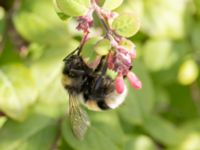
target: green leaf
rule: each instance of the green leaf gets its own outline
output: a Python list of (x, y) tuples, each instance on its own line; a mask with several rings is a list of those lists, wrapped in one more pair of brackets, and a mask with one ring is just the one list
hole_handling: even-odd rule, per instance
[(72, 16), (80, 16), (85, 14), (90, 4), (90, 0), (56, 0), (58, 8), (64, 13), (67, 15)]
[(98, 0), (97, 2), (99, 6), (103, 6), (103, 4), (104, 4), (106, 0)]
[(101, 56), (106, 55), (107, 55), (109, 51), (111, 48), (111, 44), (109, 40), (107, 39), (103, 39), (99, 41), (98, 41), (94, 47), (94, 49), (97, 54)]
[(141, 18), (142, 18), (142, 26), (141, 30), (145, 32), (147, 34), (152, 37), (163, 38), (181, 39), (184, 35), (185, 21), (184, 16), (185, 18), (185, 9), (188, 4), (185, 0), (180, 0), (180, 3), (177, 3), (177, 1), (171, 0), (153, 0), (149, 1), (143, 1), (143, 10)]
[(102, 39), (99, 37), (94, 37), (96, 38), (92, 38), (87, 41), (84, 46), (81, 52), (81, 56), (82, 55), (85, 62), (89, 65), (90, 65), (96, 61), (98, 55), (97, 54), (94, 47), (95, 47), (95, 44), (100, 40)]
[(7, 115), (12, 118), (17, 120), (21, 120), (24, 119), (30, 106), (35, 102), (37, 94), (37, 90), (35, 82), (31, 73), (26, 67), (20, 64), (15, 64), (11, 65), (8, 65), (1, 67), (0, 72), (0, 109)]
[[(193, 24), (191, 28), (190, 26), (191, 39), (192, 41), (191, 40), (193, 48), (198, 51), (200, 52), (199, 41), (200, 43), (200, 22), (196, 22), (198, 23)], [(199, 56), (198, 54), (197, 59)]]
[(67, 142), (66, 143), (63, 137), (61, 139), (61, 144), (60, 144), (58, 149), (61, 150), (74, 150), (72, 147), (71, 148)]
[(30, 1), (28, 0), (23, 0), (23, 2), (21, 8), (15, 14), (13, 18), (15, 27), (16, 29), (22, 37), (28, 41), (33, 42), (39, 43), (45, 45), (43, 44), (54, 45), (66, 45), (66, 40), (69, 40), (67, 34), (68, 36), (68, 30), (67, 30), (65, 22), (59, 20), (52, 5), (51, 1), (47, 0), (39, 1), (41, 0), (34, 0), (30, 6)]
[[(106, 117), (104, 120), (100, 113), (97, 118), (97, 116), (93, 117), (97, 119), (94, 121), (92, 121), (92, 125), (89, 127), (88, 131), (85, 136), (85, 138), (81, 141), (77, 140), (72, 133), (71, 129), (69, 125), (69, 121), (66, 119), (62, 126), (62, 132), (65, 140), (69, 145), (75, 149), (80, 150), (89, 150), (87, 149), (98, 150), (106, 149), (113, 150), (119, 150), (118, 144), (119, 144), (122, 142), (123, 138), (123, 135), (120, 130), (121, 130), (119, 126), (119, 122), (116, 122), (115, 117), (113, 118), (112, 119), (113, 115), (110, 116), (109, 113), (105, 113), (104, 117)], [(115, 143), (117, 142), (121, 142), (119, 143)]]
[(173, 65), (175, 58), (174, 60), (173, 54), (172, 43), (170, 41), (166, 40), (149, 40), (145, 45), (143, 49), (144, 49), (144, 53), (143, 57), (145, 65), (147, 66), (149, 70), (153, 71), (157, 71), (166, 69), (172, 65)]
[(126, 136), (123, 131), (121, 125), (119, 118), (119, 117), (116, 110), (113, 110), (109, 111), (104, 111), (97, 113), (99, 112), (93, 113), (95, 112), (90, 112), (89, 115), (91, 119), (91, 125), (96, 128), (96, 129), (100, 131), (114, 143), (120, 147), (122, 147), (124, 144), (126, 140)]
[(135, 45), (132, 41), (127, 39), (123, 39), (120, 43), (120, 46), (124, 47), (126, 50), (131, 51), (135, 50), (136, 46)]
[(140, 27), (140, 23), (138, 18), (136, 18), (138, 17), (132, 14), (121, 14), (113, 21), (112, 26), (112, 28), (120, 35), (126, 37), (130, 37), (136, 34), (138, 31)]
[(149, 115), (145, 117), (143, 127), (145, 131), (155, 139), (162, 143), (162, 144), (167, 145), (176, 145), (177, 141), (181, 140), (177, 133), (177, 129), (171, 123), (164, 119), (158, 116)]
[(181, 84), (186, 85), (193, 84), (191, 83), (195, 82), (195, 80), (197, 80), (199, 73), (199, 67), (196, 62), (192, 59), (189, 59), (185, 61), (180, 67), (178, 74), (178, 80)]
[(63, 21), (68, 19), (70, 17), (64, 13), (59, 9), (57, 5), (56, 0), (53, 0), (54, 8), (57, 14), (62, 21), (63, 19)]
[(169, 150), (177, 150), (175, 149), (186, 150), (193, 149), (195, 150), (199, 148), (200, 146), (200, 142), (199, 144), (200, 138), (200, 120), (198, 119), (191, 120), (191, 119), (187, 121), (180, 126), (179, 131), (179, 133), (178, 131), (180, 138), (181, 136), (181, 140), (177, 141), (177, 142), (176, 146), (170, 147), (169, 146)]
[(196, 12), (198, 15), (199, 17), (200, 15), (200, 4), (199, 0), (194, 0), (194, 4), (196, 8)]
[(10, 40), (11, 39), (7, 39), (4, 46), (4, 50), (0, 52), (0, 65), (3, 65), (15, 63), (20, 63), (22, 62), (20, 57), (16, 50), (15, 50), (14, 46)]
[[(3, 8), (1, 6), (0, 9), (0, 43), (2, 43), (3, 34), (5, 29), (5, 24), (6, 26), (5, 22), (5, 18), (4, 20), (5, 17), (5, 13), (6, 14)], [(2, 46), (0, 46), (0, 53), (1, 55)]]
[(0, 116), (0, 128), (3, 126), (7, 119), (6, 117), (2, 116)]
[[(58, 117), (63, 115), (65, 113), (68, 106), (68, 97), (66, 89), (65, 90), (63, 86), (61, 83), (61, 76), (59, 75), (49, 83), (40, 93), (38, 97), (37, 104), (34, 108), (34, 111), (44, 115), (49, 116), (54, 118), (58, 118)], [(47, 94), (48, 93), (50, 94)]]
[(109, 0), (105, 0), (103, 7), (104, 8), (110, 10), (116, 9), (118, 7), (123, 3), (123, 0), (111, 0), (113, 1)]
[(53, 117), (57, 117), (62, 114), (63, 114), (67, 106), (67, 98), (66, 92), (61, 83), (62, 75), (62, 69), (64, 64), (63, 60), (69, 52), (68, 50), (72, 49), (72, 50), (76, 48), (77, 46), (77, 42), (72, 40), (64, 47), (57, 47), (59, 46), (53, 47), (47, 47), (35, 44), (33, 44), (30, 48), (32, 49), (28, 60), (27, 60), (30, 65), (30, 69), (36, 82), (37, 88), (39, 92), (39, 94), (37, 98), (37, 105), (35, 105), (34, 110), (34, 111)]
[(150, 137), (143, 135), (139, 135), (141, 136), (131, 137), (130, 136), (130, 140), (125, 144), (124, 150), (155, 150), (156, 148), (156, 146)]
[(28, 119), (21, 123), (10, 120), (8, 120), (0, 130), (0, 139), (1, 137), (0, 144), (0, 149), (5, 150), (36, 150), (34, 149), (41, 150), (49, 150), (53, 144), (55, 139), (57, 127), (55, 120), (52, 119), (44, 116), (38, 115), (33, 115), (28, 118)]
[(67, 45), (63, 46), (63, 45), (53, 47), (47, 47), (39, 45), (32, 45), (32, 52), (30, 55), (29, 59), (27, 60), (30, 65), (31, 63), (31, 70), (34, 78), (36, 82), (38, 88), (41, 93), (46, 87), (60, 75), (62, 74), (63, 59), (65, 58), (70, 49), (75, 49), (77, 46), (77, 42), (73, 40), (71, 40)]
[[(180, 64), (187, 59), (189, 53), (190, 56), (191, 51), (191, 47), (187, 41), (177, 41), (172, 43), (171, 41), (165, 40), (158, 40), (153, 39), (155, 40), (149, 40), (146, 44), (142, 49), (144, 49), (143, 58), (148, 69), (153, 72), (153, 78), (159, 83), (163, 85), (168, 85), (173, 83), (177, 81), (177, 75), (179, 68)], [(153, 54), (149, 53), (153, 51)], [(157, 50), (154, 49), (159, 49)]]
[(189, 120), (187, 119), (191, 119), (199, 117), (198, 109), (197, 108), (198, 104), (196, 103), (194, 103), (194, 99), (191, 94), (191, 87), (187, 86), (182, 86), (176, 82), (174, 83), (169, 85), (167, 89), (169, 93), (170, 97), (170, 108), (166, 115), (175, 121), (178, 119), (179, 122)]
[(57, 12), (57, 14), (61, 20), (66, 20), (70, 17), (61, 12)]

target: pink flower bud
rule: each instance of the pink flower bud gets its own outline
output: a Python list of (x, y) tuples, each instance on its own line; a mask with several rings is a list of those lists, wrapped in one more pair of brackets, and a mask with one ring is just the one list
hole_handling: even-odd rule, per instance
[(131, 59), (135, 59), (136, 57), (136, 50), (135, 49), (131, 49), (133, 50), (129, 53), (131, 57)]
[(125, 88), (125, 86), (122, 74), (118, 74), (117, 78), (115, 80), (115, 88), (118, 94), (119, 92), (119, 94), (123, 93), (123, 92)]
[(133, 88), (134, 87), (136, 89), (141, 89), (142, 87), (142, 83), (141, 82), (133, 72), (129, 71), (127, 75), (128, 78)]

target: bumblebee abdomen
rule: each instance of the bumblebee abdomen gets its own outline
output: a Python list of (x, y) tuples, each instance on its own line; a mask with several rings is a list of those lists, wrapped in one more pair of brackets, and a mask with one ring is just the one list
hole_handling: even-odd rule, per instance
[(106, 96), (105, 101), (105, 102), (108, 106), (109, 108), (114, 109), (121, 105), (125, 100), (127, 95), (127, 90), (128, 92), (126, 85), (124, 91), (124, 92), (120, 94), (119, 94), (115, 91)]
[(104, 99), (99, 99), (98, 97), (91, 99), (84, 99), (84, 103), (88, 109), (95, 111), (101, 111), (105, 110), (114, 109), (121, 105), (124, 101), (126, 97), (127, 93), (127, 88), (125, 88), (124, 92), (122, 94), (118, 94), (115, 90), (111, 93), (110, 92), (107, 96), (106, 94)]

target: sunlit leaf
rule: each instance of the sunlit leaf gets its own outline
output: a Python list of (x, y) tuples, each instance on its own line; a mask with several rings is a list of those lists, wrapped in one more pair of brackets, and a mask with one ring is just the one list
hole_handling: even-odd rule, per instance
[(141, 30), (142, 30), (149, 35), (153, 37), (169, 37), (175, 39), (176, 39), (180, 38), (184, 36), (184, 10), (188, 2), (184, 0), (180, 0), (179, 2), (172, 0), (152, 0), (150, 1), (144, 1), (143, 4), (143, 8), (142, 26)]
[(24, 119), (30, 106), (34, 103), (36, 99), (37, 93), (36, 85), (30, 70), (24, 66), (20, 64), (16, 64), (14, 65), (7, 65), (1, 68), (0, 71), (0, 99), (0, 109), (11, 118), (18, 120)]
[(0, 130), (0, 139), (1, 137), (0, 144), (0, 149), (5, 150), (3, 149), (11, 150), (15, 149), (26, 150), (32, 150), (36, 149), (41, 150), (49, 150), (53, 145), (57, 130), (57, 126), (55, 120), (52, 119), (44, 116), (38, 115), (34, 115), (29, 118), (23, 122), (19, 123), (11, 120), (8, 120)]
[(105, 0), (103, 7), (103, 8), (111, 10), (115, 9), (121, 5), (123, 1), (124, 0), (111, 0), (113, 1), (109, 0)]
[(192, 83), (198, 78), (199, 72), (199, 68), (195, 61), (191, 59), (187, 60), (180, 66), (180, 67), (178, 75), (178, 80), (181, 84), (186, 85), (188, 85)]
[[(85, 138), (81, 141), (77, 140), (74, 136), (69, 125), (69, 120), (67, 119), (63, 122), (62, 129), (62, 133), (66, 142), (72, 147), (78, 150), (86, 150), (90, 149), (97, 150), (107, 149), (112, 150), (119, 150), (119, 149), (115, 143), (100, 130), (96, 127), (92, 125), (88, 130), (88, 131), (85, 136)], [(103, 129), (105, 129), (104, 127)], [(100, 145), (102, 146), (99, 146)]]
[(130, 138), (130, 139), (125, 146), (124, 150), (155, 150), (156, 148), (156, 146), (153, 142), (150, 137), (142, 135), (139, 136), (131, 138), (133, 139)]
[(107, 39), (103, 39), (99, 41), (98, 41), (95, 46), (94, 48), (95, 52), (99, 55), (107, 55), (111, 47), (110, 41)]
[[(29, 41), (34, 42), (40, 43), (41, 44), (58, 45), (65, 44), (67, 40), (67, 38), (68, 32), (64, 22), (60, 21), (56, 14), (52, 4), (51, 1), (47, 0), (42, 1), (38, 0), (36, 0), (30, 5), (29, 1), (27, 0), (23, 0), (22, 4), (21, 9), (16, 12), (14, 18), (14, 24), (17, 30), (22, 36), (24, 38)], [(39, 38), (42, 37), (44, 38)]]
[(97, 42), (101, 40), (101, 38), (95, 37), (96, 38), (92, 38), (87, 41), (84, 46), (81, 52), (81, 54), (83, 57), (84, 61), (88, 64), (93, 64), (91, 63), (95, 62), (96, 59), (98, 54), (96, 53), (95, 48), (95, 44), (97, 44)]
[(66, 20), (70, 17), (64, 13), (59, 9), (57, 5), (56, 0), (53, 0), (54, 8), (58, 16), (61, 20)]
[(90, 4), (90, 0), (56, 0), (58, 8), (67, 15), (72, 16), (80, 16), (85, 14)]
[(150, 115), (152, 116), (146, 116), (144, 120), (144, 128), (146, 131), (147, 132), (157, 140), (163, 144), (170, 145), (176, 145), (177, 141), (179, 141), (179, 137), (177, 133), (177, 129), (171, 123), (166, 120), (161, 118), (161, 117)]
[(157, 40), (153, 41), (149, 40), (145, 45), (143, 48), (144, 50), (144, 56), (143, 56), (145, 64), (148, 68), (149, 69), (153, 71), (157, 71), (165, 69), (170, 65), (166, 65), (169, 63), (173, 63), (173, 59), (172, 54), (173, 49), (170, 47), (172, 47), (172, 43), (170, 41), (164, 40)]
[(140, 27), (140, 22), (136, 15), (130, 14), (121, 14), (113, 21), (112, 26), (112, 28), (120, 35), (126, 37), (130, 37), (137, 33)]

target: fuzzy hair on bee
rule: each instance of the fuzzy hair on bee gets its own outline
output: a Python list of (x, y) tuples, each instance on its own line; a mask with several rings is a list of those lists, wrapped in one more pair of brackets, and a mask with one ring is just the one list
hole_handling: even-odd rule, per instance
[(80, 107), (80, 103), (84, 104), (88, 109), (95, 111), (99, 111), (103, 110), (114, 109), (120, 105), (125, 99), (127, 92), (127, 87), (122, 94), (118, 94), (115, 89), (114, 81), (106, 74), (107, 65), (105, 59), (103, 57), (98, 65), (95, 69), (90, 68), (84, 61), (82, 57), (74, 51), (70, 54), (64, 59), (63, 77), (62, 81), (64, 88), (68, 91), (69, 95), (69, 117), (74, 135), (78, 138), (81, 139), (85, 133), (89, 125), (89, 120), (87, 115), (85, 111)]
[(72, 93), (78, 95), (79, 100), (88, 107), (88, 109), (96, 111), (111, 109), (114, 109), (120, 105), (125, 99), (127, 92), (127, 88), (125, 88), (125, 90), (122, 94), (118, 94), (115, 89), (114, 82), (108, 75), (102, 75), (98, 73), (99, 69), (98, 70), (94, 70), (88, 67), (88, 65), (84, 62), (82, 57), (78, 55), (73, 55), (69, 57), (68, 57), (63, 61), (65, 61), (65, 65), (63, 71), (63, 78), (62, 82), (66, 90), (70, 93)]

